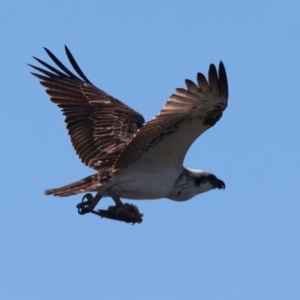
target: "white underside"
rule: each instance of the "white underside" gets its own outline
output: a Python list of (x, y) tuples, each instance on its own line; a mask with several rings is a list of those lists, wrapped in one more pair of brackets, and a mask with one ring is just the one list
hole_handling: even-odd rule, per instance
[(113, 180), (109, 184), (102, 187), (97, 191), (103, 192), (104, 196), (109, 196), (112, 194), (121, 198), (130, 199), (140, 200), (147, 199), (158, 199), (167, 197), (170, 193), (173, 188), (176, 181), (183, 169), (182, 167), (177, 169), (176, 167), (166, 168), (161, 169), (153, 168), (152, 169), (149, 165), (146, 169), (145, 165), (142, 170), (136, 167), (132, 168), (127, 168), (118, 173)]
[(176, 201), (185, 201), (194, 197), (195, 195), (206, 192), (214, 188), (210, 183), (206, 182), (201, 183), (201, 185), (195, 185), (195, 177), (205, 176), (209, 173), (199, 170), (186, 169), (182, 167), (171, 166), (166, 169), (166, 165), (162, 168), (157, 168), (150, 163), (148, 164), (144, 164), (142, 168), (137, 165), (124, 169), (115, 175), (112, 181), (100, 187), (97, 191), (105, 197), (111, 197), (115, 196), (119, 198), (138, 200), (155, 199), (167, 198)]

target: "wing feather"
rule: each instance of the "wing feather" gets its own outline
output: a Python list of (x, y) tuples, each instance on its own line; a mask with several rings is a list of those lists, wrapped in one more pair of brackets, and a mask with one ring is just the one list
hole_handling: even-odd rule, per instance
[(28, 65), (42, 74), (32, 72), (33, 75), (37, 77), (45, 88), (52, 102), (61, 108), (73, 146), (83, 163), (99, 171), (106, 169), (111, 167), (123, 149), (137, 131), (144, 124), (144, 118), (138, 113), (120, 101), (94, 86), (84, 74), (78, 65), (73, 56), (67, 47), (65, 47), (66, 54), (73, 68), (79, 76), (70, 71), (52, 52), (45, 48), (47, 53), (59, 69), (58, 69), (39, 59), (34, 57), (45, 69), (36, 66)]
[(195, 92), (197, 93), (199, 89), (199, 87), (192, 81), (188, 79), (186, 79), (185, 82), (187, 87), (190, 92)]
[(160, 167), (168, 165), (173, 166), (182, 166), (184, 158), (189, 148), (198, 137), (209, 128), (213, 126), (221, 118), (223, 111), (227, 108), (228, 94), (228, 86), (225, 68), (222, 62), (220, 62), (218, 71), (213, 64), (210, 65), (208, 75), (208, 81), (202, 73), (197, 73), (197, 78), (198, 86), (190, 80), (186, 80), (187, 90), (180, 88), (176, 89), (176, 94), (171, 95), (158, 115), (142, 126), (121, 153), (114, 165), (114, 169), (116, 170), (128, 167), (129, 165), (141, 163), (144, 168), (147, 163), (155, 164), (156, 162)]
[(197, 75), (197, 79), (198, 85), (199, 86), (198, 89), (199, 91), (199, 89), (205, 92), (209, 91), (210, 89), (209, 85), (205, 77), (202, 73), (198, 73)]
[(210, 66), (208, 75), (209, 81), (210, 90), (212, 93), (213, 94), (219, 95), (219, 81), (217, 71), (215, 65), (211, 64)]

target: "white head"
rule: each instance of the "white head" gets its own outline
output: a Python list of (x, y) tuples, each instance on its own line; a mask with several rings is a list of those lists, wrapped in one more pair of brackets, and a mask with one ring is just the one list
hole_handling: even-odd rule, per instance
[(214, 174), (201, 170), (190, 169), (184, 168), (184, 170), (178, 178), (173, 188), (170, 192), (167, 198), (177, 201), (184, 201), (188, 200), (201, 193), (203, 193), (216, 188), (221, 189), (225, 189), (225, 183), (221, 180), (217, 178)]
[(221, 189), (225, 189), (225, 184), (222, 180), (218, 179), (215, 175), (209, 172), (201, 170), (190, 169), (186, 169), (189, 171), (189, 175), (193, 178), (194, 182), (194, 187), (196, 194), (198, 194), (203, 193), (216, 188)]

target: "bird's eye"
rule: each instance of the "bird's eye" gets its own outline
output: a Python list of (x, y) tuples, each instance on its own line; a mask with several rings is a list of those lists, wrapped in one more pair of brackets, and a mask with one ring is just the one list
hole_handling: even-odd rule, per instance
[(210, 174), (210, 175), (207, 176), (207, 180), (211, 182), (217, 181), (216, 180), (216, 176)]

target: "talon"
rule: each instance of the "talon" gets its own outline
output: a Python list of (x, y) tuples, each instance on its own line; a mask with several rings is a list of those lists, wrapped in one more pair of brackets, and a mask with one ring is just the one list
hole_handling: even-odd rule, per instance
[[(91, 212), (90, 206), (93, 204), (93, 200), (92, 202), (93, 197), (92, 194), (88, 193), (89, 194), (85, 194), (82, 199), (82, 202), (76, 205), (76, 208), (78, 208), (78, 213), (81, 215), (85, 214), (89, 212)], [(85, 198), (87, 198), (87, 201), (84, 201)]]
[[(85, 203), (83, 202), (88, 203), (92, 203), (92, 202), (94, 198), (92, 194), (90, 193), (88, 193), (84, 195), (82, 199), (82, 203)], [(84, 201), (85, 198), (87, 198), (87, 201)]]
[(83, 208), (93, 203), (89, 200), (87, 201), (85, 201), (80, 203), (76, 205), (76, 208)]
[(82, 202), (76, 205), (76, 208), (79, 208), (77, 209), (82, 208), (89, 204), (87, 200), (86, 202)]
[(78, 213), (81, 215), (85, 214), (92, 211), (92, 210), (89, 209), (85, 207), (81, 207), (83, 208), (78, 208)]

